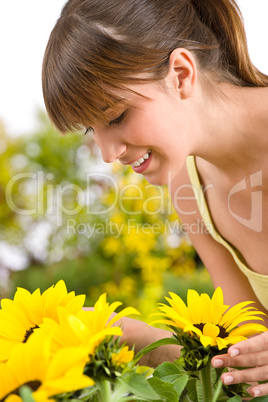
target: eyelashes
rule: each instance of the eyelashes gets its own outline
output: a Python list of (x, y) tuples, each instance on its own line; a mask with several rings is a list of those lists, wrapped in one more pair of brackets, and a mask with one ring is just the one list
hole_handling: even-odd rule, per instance
[(90, 134), (94, 134), (94, 129), (92, 127), (88, 127), (88, 129), (87, 127), (84, 133), (84, 135)]
[(109, 122), (108, 125), (109, 127), (114, 125), (118, 125), (122, 123), (126, 117), (127, 113), (127, 111), (126, 109), (123, 113), (116, 118)]
[[(127, 115), (127, 110), (126, 110), (122, 113), (116, 118), (110, 121), (108, 124), (109, 127), (118, 125), (122, 123), (125, 119)], [(91, 127), (87, 127), (84, 133), (84, 135), (90, 134), (93, 134), (94, 136), (94, 129)]]

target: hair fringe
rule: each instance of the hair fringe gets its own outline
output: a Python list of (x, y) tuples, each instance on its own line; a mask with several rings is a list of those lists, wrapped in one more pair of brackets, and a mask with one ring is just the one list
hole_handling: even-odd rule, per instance
[(110, 107), (116, 109), (117, 105), (126, 102), (125, 94), (129, 85), (146, 81), (160, 81), (167, 75), (170, 52), (179, 47), (183, 47), (193, 52), (199, 67), (205, 77), (214, 77), (215, 82), (228, 82), (234, 85), (268, 87), (268, 76), (260, 72), (252, 63), (249, 56), (245, 31), (241, 13), (235, 0), (145, 0), (141, 1), (103, 0), (68, 0), (50, 36), (44, 56), (42, 71), (42, 82), (45, 105), (50, 118), (61, 132), (77, 130), (82, 125), (86, 126), (91, 125), (96, 121), (105, 121), (106, 117), (105, 110)]

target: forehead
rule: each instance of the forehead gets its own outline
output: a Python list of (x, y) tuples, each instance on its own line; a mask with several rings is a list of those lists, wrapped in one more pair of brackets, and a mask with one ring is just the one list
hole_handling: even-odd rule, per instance
[(123, 109), (127, 107), (133, 106), (137, 106), (143, 100), (150, 100), (154, 98), (156, 93), (157, 86), (152, 82), (144, 82), (136, 84), (127, 85), (120, 89), (110, 88), (107, 92), (105, 98), (102, 103), (98, 100), (95, 104), (102, 104), (96, 109), (99, 109), (98, 116), (97, 120), (104, 120), (109, 119), (110, 114), (119, 113)]
[[(115, 101), (112, 101), (112, 108), (118, 108), (118, 109), (127, 105), (134, 105), (132, 104), (144, 100), (152, 100), (158, 96), (160, 91), (161, 92), (165, 91), (165, 87), (164, 82), (156, 81), (144, 81), (137, 83), (124, 86), (124, 90), (111, 90), (112, 97)], [(110, 107), (104, 107), (104, 111), (107, 111)]]

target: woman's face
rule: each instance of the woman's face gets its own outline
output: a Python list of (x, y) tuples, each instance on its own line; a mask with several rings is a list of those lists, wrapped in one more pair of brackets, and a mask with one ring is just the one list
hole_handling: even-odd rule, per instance
[(102, 153), (103, 160), (108, 163), (118, 160), (124, 165), (131, 165), (134, 171), (143, 175), (149, 183), (156, 185), (164, 185), (180, 171), (191, 149), (191, 123), (190, 110), (186, 100), (182, 101), (179, 97), (165, 90), (157, 83), (147, 83), (129, 87), (147, 98), (131, 93), (124, 94), (130, 106), (123, 106), (119, 113), (115, 114), (110, 110), (106, 111), (110, 121), (108, 125), (99, 123), (94, 125), (94, 138)]

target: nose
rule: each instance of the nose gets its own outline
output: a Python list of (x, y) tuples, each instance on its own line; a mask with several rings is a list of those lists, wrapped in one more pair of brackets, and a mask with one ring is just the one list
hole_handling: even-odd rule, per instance
[(124, 152), (124, 150), (122, 150), (116, 149), (109, 148), (109, 146), (107, 146), (106, 145), (105, 150), (102, 146), (101, 151), (103, 161), (107, 163), (111, 163), (117, 160)]
[(125, 145), (117, 140), (116, 138), (112, 138), (110, 135), (108, 139), (107, 137), (109, 136), (95, 135), (94, 138), (96, 143), (100, 149), (101, 151), (103, 161), (107, 163), (111, 163), (113, 162), (123, 155), (126, 149), (126, 145)]

